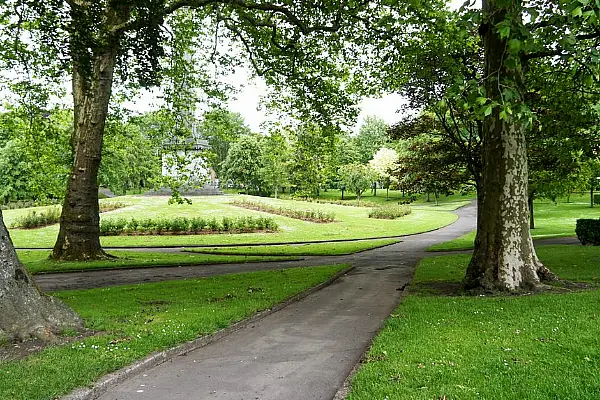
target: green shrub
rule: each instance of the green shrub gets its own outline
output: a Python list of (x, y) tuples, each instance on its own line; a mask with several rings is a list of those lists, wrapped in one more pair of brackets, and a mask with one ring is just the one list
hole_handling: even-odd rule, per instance
[(321, 223), (332, 222), (336, 219), (334, 213), (311, 209), (307, 210), (300, 210), (274, 206), (262, 203), (245, 200), (235, 200), (229, 204), (231, 204), (240, 207), (284, 216), (296, 219), (304, 220)]
[(189, 221), (185, 218), (180, 217), (176, 218), (172, 219), (174, 220), (170, 220), (169, 228), (171, 228), (169, 230), (173, 232), (186, 232), (188, 231)]
[(579, 240), (583, 246), (588, 244), (598, 246), (596, 245), (600, 245), (600, 219), (578, 219), (576, 222), (576, 227), (575, 231)]
[(190, 220), (190, 230), (193, 232), (199, 232), (203, 230), (206, 225), (206, 221), (203, 218), (199, 217), (195, 217)]
[(376, 207), (371, 210), (369, 214), (369, 218), (382, 219), (395, 219), (407, 215), (411, 214), (411, 209), (409, 205), (395, 204), (387, 204), (382, 206)]
[(117, 235), (123, 232), (127, 225), (127, 221), (122, 218), (117, 219), (101, 220), (100, 227), (100, 235), (108, 236), (111, 235)]
[(600, 194), (595, 194), (593, 197), (594, 204), (600, 204)]
[(227, 217), (223, 217), (222, 221), (222, 225), (223, 231), (231, 231), (234, 225), (233, 226), (233, 221), (231, 218)]
[(274, 231), (278, 229), (278, 226), (272, 218), (262, 217), (239, 217), (237, 218), (225, 217), (220, 221), (214, 217), (208, 220), (198, 217), (191, 218), (179, 217), (171, 220), (163, 219), (152, 220), (152, 219), (137, 220), (133, 218), (128, 221), (124, 219), (112, 219), (102, 220), (100, 226), (100, 231), (101, 235), (118, 235), (124, 233), (130, 234), (149, 233), (161, 234), (168, 233), (176, 233), (191, 234), (203, 232), (252, 232), (258, 230), (262, 231), (265, 230)]
[(138, 229), (142, 232), (148, 232), (153, 230), (155, 225), (155, 222), (151, 219), (144, 219), (139, 222)]
[(99, 207), (100, 213), (102, 213), (115, 210), (121, 208), (126, 207), (126, 204), (119, 202), (114, 201), (108, 202), (100, 201), (99, 203)]
[(46, 226), (58, 223), (60, 220), (60, 216), (61, 212), (60, 208), (55, 207), (39, 212), (33, 210), (26, 215), (18, 219), (12, 226), (13, 228), (20, 227), (29, 229)]
[(217, 231), (221, 230), (221, 224), (217, 221), (215, 217), (212, 217), (212, 218), (208, 220), (207, 225), (210, 231)]

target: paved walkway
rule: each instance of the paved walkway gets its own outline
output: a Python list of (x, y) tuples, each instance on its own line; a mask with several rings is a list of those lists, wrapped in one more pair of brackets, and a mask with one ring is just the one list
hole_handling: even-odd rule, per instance
[[(424, 249), (433, 244), (457, 237), (474, 229), (476, 214), (474, 204), (456, 211), (460, 218), (456, 223), (438, 231), (407, 237), (400, 243), (348, 256), (332, 257), (312, 257), (296, 262), (189, 267), (140, 269), (109, 272), (119, 275), (119, 279), (110, 279), (122, 283), (141, 282), (253, 270), (333, 263), (353, 263), (355, 269), (331, 285), (212, 344), (173, 359), (128, 380), (100, 396), (101, 400), (154, 399), (220, 399), (251, 400), (332, 399), (352, 369), (358, 362), (382, 324), (398, 303), (404, 286), (410, 283), (416, 263), (425, 255)], [(36, 281), (46, 290), (104, 285), (103, 278), (107, 271), (36, 276)]]

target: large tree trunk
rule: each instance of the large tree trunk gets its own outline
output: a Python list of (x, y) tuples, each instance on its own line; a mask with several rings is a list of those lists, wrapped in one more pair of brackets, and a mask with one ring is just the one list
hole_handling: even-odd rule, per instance
[(52, 339), (56, 333), (60, 333), (63, 329), (82, 329), (82, 321), (73, 311), (57, 299), (41, 293), (32, 278), (19, 261), (12, 242), (3, 221), (0, 210), (0, 340), (22, 340), (33, 337), (48, 341)]
[[(540, 278), (546, 279), (554, 277), (549, 270), (543, 266), (536, 255), (529, 229), (527, 153), (523, 124), (511, 116), (501, 121), (499, 107), (495, 107), (491, 115), (485, 119), (483, 136), (483, 162), (482, 185), (478, 200), (480, 208), (478, 212), (477, 232), (473, 256), (467, 270), (464, 282), (467, 289), (480, 288), (487, 290), (513, 291), (520, 289), (532, 289), (540, 284)], [(507, 42), (499, 37), (495, 26), (506, 17), (507, 11), (499, 6), (497, 0), (483, 0), (484, 21), (488, 22), (484, 33), (486, 92), (488, 97), (501, 103), (502, 82), (506, 82), (513, 86), (522, 84), (522, 74), (520, 68), (510, 69), (505, 66), (503, 58), (506, 54)]]
[[(101, 158), (104, 128), (107, 115), (121, 34), (109, 34), (105, 37), (102, 48), (95, 49), (89, 71), (85, 63), (85, 56), (81, 56), (81, 50), (73, 46), (71, 53), (73, 60), (72, 86), (74, 105), (74, 129), (71, 141), (73, 147), (74, 159), (68, 183), (60, 221), (60, 230), (51, 257), (62, 260), (87, 260), (107, 257), (100, 245), (98, 190), (97, 179)], [(117, 9), (107, 11), (107, 33), (110, 27), (127, 21), (130, 11), (129, 6), (116, 5)]]

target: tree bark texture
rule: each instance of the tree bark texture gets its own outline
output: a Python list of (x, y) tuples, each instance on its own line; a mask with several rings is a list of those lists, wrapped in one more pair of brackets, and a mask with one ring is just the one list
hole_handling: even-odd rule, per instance
[[(85, 68), (78, 58), (77, 51), (72, 50), (73, 60), (72, 86), (74, 105), (74, 129), (71, 140), (73, 148), (74, 160), (69, 178), (60, 221), (60, 230), (51, 257), (62, 260), (87, 260), (107, 257), (100, 244), (98, 189), (97, 175), (100, 166), (105, 123), (107, 116), (120, 38), (120, 34), (106, 37), (103, 46), (94, 52), (90, 72)], [(128, 19), (128, 13), (113, 11), (107, 19), (115, 25)]]
[(41, 293), (30, 275), (25, 269), (18, 259), (14, 247), (4, 223), (0, 212), (0, 340), (7, 340), (11, 341), (22, 340), (33, 337), (48, 341), (52, 339), (54, 335), (65, 329), (81, 329), (83, 325), (77, 314), (57, 299)]
[[(464, 283), (467, 289), (477, 288), (494, 291), (511, 291), (534, 288), (540, 284), (540, 274), (545, 279), (554, 276), (540, 262), (535, 251), (529, 229), (528, 186), (528, 173), (525, 134), (523, 124), (511, 118), (501, 120), (499, 107), (495, 107), (491, 115), (485, 119), (483, 133), (483, 156), (482, 182), (478, 199), (478, 213), (477, 232), (472, 260), (468, 267)], [(501, 103), (501, 90), (506, 80), (513, 85), (522, 85), (522, 74), (520, 69), (508, 69), (504, 64), (507, 41), (500, 38), (494, 27), (507, 16), (507, 9), (499, 7), (497, 0), (483, 0), (484, 20), (488, 28), (484, 32), (486, 91), (488, 97)]]

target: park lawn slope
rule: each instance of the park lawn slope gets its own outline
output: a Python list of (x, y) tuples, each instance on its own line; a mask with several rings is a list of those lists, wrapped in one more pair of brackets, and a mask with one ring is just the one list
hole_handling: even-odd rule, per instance
[[(101, 237), (101, 244), (106, 247), (187, 246), (221, 244), (237, 245), (241, 243), (256, 244), (277, 242), (281, 243), (346, 239), (363, 239), (407, 235), (433, 230), (453, 223), (457, 218), (456, 214), (431, 207), (416, 209), (409, 215), (393, 220), (385, 220), (368, 218), (369, 208), (325, 204), (247, 196), (209, 196), (192, 198), (193, 205), (167, 205), (168, 197), (155, 196), (151, 197), (124, 196), (117, 199), (130, 206), (113, 211), (101, 214), (101, 219), (110, 218), (122, 218), (129, 219), (190, 217), (216, 218), (246, 216), (255, 216), (272, 217), (279, 226), (279, 231), (274, 233), (212, 234), (197, 235), (113, 236)], [(315, 223), (236, 207), (228, 203), (237, 198), (247, 198), (280, 207), (320, 210), (335, 213), (335, 223)], [(16, 248), (49, 248), (53, 246), (58, 232), (58, 225), (35, 229), (11, 229), (10, 233)]]
[[(391, 316), (374, 342), (359, 371), (352, 379), (352, 388), (347, 400), (396, 399), (526, 399), (544, 400), (552, 398), (565, 399), (597, 399), (600, 388), (600, 290), (520, 296), (467, 297), (443, 296), (435, 292), (441, 282), (460, 282), (469, 260), (468, 254), (427, 258), (417, 267), (413, 289)], [(600, 248), (587, 248), (564, 246), (550, 246), (539, 249), (540, 259), (563, 278), (599, 283), (600, 271)]]
[(376, 248), (385, 246), (399, 242), (399, 239), (375, 239), (373, 240), (364, 240), (348, 242), (310, 243), (296, 245), (244, 246), (219, 247), (207, 248), (188, 248), (184, 251), (207, 254), (242, 255), (266, 256), (283, 255), (308, 256), (324, 256), (347, 255)]
[(156, 351), (170, 348), (182, 343), (217, 331), (285, 300), (298, 293), (325, 281), (347, 267), (343, 265), (297, 268), (276, 271), (235, 274), (200, 279), (131, 285), (97, 289), (59, 292), (55, 294), (71, 306), (84, 318), (87, 328), (100, 332), (99, 335), (76, 340), (70, 344), (47, 348), (20, 361), (0, 362), (0, 399), (23, 400), (50, 399), (59, 397), (78, 387), (87, 386), (105, 374), (123, 367)]
[(78, 271), (104, 270), (111, 269), (134, 268), (194, 265), (240, 263), (298, 260), (298, 257), (276, 256), (272, 257), (266, 256), (224, 255), (180, 253), (117, 251), (108, 252), (118, 258), (93, 261), (56, 261), (48, 259), (49, 252), (34, 250), (18, 250), (18, 256), (29, 272), (33, 274)]

